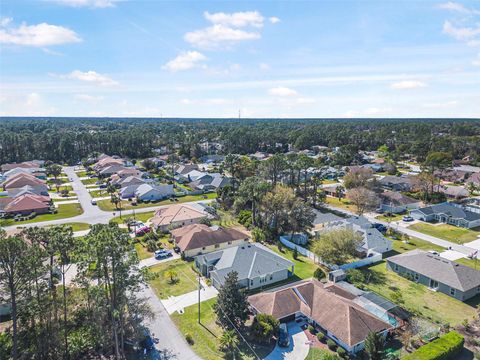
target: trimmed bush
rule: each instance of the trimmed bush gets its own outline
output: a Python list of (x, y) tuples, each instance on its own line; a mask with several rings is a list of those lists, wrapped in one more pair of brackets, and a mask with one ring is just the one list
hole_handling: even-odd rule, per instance
[(318, 267), (314, 272), (313, 277), (318, 280), (321, 280), (326, 277), (326, 275), (324, 271), (320, 268)]
[(193, 338), (190, 334), (186, 334), (185, 337), (186, 340), (189, 345), (193, 345), (194, 344), (194, 340)]
[(337, 354), (341, 357), (345, 357), (347, 355), (347, 351), (341, 347), (338, 347), (337, 352)]
[(317, 335), (317, 339), (321, 342), (323, 342), (325, 338), (325, 334), (321, 332), (318, 332)]
[(315, 331), (315, 328), (311, 325), (308, 326), (308, 330), (312, 335)]
[(442, 360), (455, 359), (458, 354), (462, 351), (464, 344), (464, 337), (454, 330), (445, 335), (421, 347), (412, 353), (402, 358), (402, 360)]
[(330, 350), (335, 350), (337, 347), (337, 345), (333, 340), (329, 339), (327, 341), (327, 345)]

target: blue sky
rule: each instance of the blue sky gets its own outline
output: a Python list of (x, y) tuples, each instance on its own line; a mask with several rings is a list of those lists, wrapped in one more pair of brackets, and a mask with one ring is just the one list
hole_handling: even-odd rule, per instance
[(240, 110), (242, 117), (480, 117), (480, 2), (404, 1), (181, 1), (48, 0), (44, 1), (0, 0), (0, 114), (24, 116), (100, 116), (237, 117)]

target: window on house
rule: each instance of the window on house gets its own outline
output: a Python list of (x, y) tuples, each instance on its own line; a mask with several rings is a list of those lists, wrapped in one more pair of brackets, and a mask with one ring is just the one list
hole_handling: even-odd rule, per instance
[(215, 244), (215, 248), (219, 248), (220, 245), (219, 244)]
[(251, 280), (250, 284), (253, 285), (253, 280)]
[(202, 250), (205, 250), (206, 248), (207, 247), (202, 247)]
[(229, 246), (231, 244), (233, 243), (230, 241), (228, 241)]
[(400, 270), (399, 269), (397, 264), (394, 264), (394, 270), (396, 271)]
[(452, 288), (450, 288), (450, 295), (455, 296), (456, 289)]
[(414, 280), (417, 281), (419, 280), (419, 274), (418, 273), (414, 273)]

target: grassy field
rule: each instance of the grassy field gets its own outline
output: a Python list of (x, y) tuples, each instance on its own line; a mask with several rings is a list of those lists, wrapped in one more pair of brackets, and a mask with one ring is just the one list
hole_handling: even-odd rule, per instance
[(356, 206), (352, 204), (346, 199), (340, 199), (333, 197), (327, 196), (325, 200), (326, 204), (352, 212), (356, 212)]
[(93, 191), (89, 191), (89, 193), (92, 198), (103, 197), (110, 196), (110, 195), (107, 191), (103, 190), (95, 190)]
[[(393, 272), (386, 269), (386, 264), (383, 260), (382, 262), (361, 270), (367, 272), (369, 270), (371, 282), (365, 285), (366, 289), (373, 291), (397, 303), (409, 311), (439, 323), (448, 323), (453, 326), (460, 324), (466, 317), (470, 320), (476, 313), (475, 305), (480, 302), (480, 297), (478, 297), (471, 302), (464, 303), (442, 293), (429, 290), (426, 286), (416, 283), (400, 276)], [(401, 294), (402, 301), (396, 298), (394, 294)]]
[[(146, 222), (151, 218), (154, 216), (155, 211), (147, 211), (149, 212), (140, 213), (136, 213), (135, 215), (135, 219), (139, 221)], [(110, 220), (110, 222), (114, 222), (118, 224), (123, 224), (126, 219), (131, 218), (133, 219), (133, 215), (123, 215), (122, 218), (118, 217), (116, 217)]]
[(398, 221), (402, 220), (402, 219), (404, 215), (402, 214), (393, 214), (392, 216), (382, 215), (377, 216), (376, 219), (387, 222), (391, 222)]
[(95, 184), (98, 180), (98, 178), (88, 178), (90, 179), (85, 179), (80, 181), (85, 185), (90, 185)]
[(58, 198), (52, 199), (54, 203), (61, 203), (66, 201), (77, 200), (79, 199), (76, 197), (73, 198), (73, 199), (69, 197), (67, 198)]
[[(205, 193), (206, 199), (204, 199), (203, 195), (190, 195), (182, 197), (179, 197), (177, 202), (173, 202), (168, 199), (157, 202), (139, 203), (135, 206), (131, 205), (131, 202), (126, 201), (122, 201), (122, 210), (151, 207), (180, 203), (198, 201), (211, 199), (215, 199), (218, 195), (215, 193), (210, 193), (206, 194)], [(111, 203), (110, 199), (105, 199), (97, 202), (98, 207), (102, 210), (107, 211), (118, 211), (115, 207), (115, 205)]]
[[(158, 277), (150, 282), (150, 283), (156, 294), (161, 299), (165, 299), (171, 296), (178, 296), (192, 291), (197, 289), (198, 280), (197, 275), (192, 269), (193, 262), (188, 262), (181, 260), (174, 260), (164, 263), (160, 263), (149, 268), (150, 272), (158, 273)], [(170, 279), (166, 277), (166, 273), (168, 270), (172, 270), (176, 272), (176, 281), (172, 284), (170, 283)]]
[[(322, 360), (326, 359), (331, 360), (340, 360), (343, 358), (341, 358), (337, 355), (336, 354), (324, 349), (315, 348), (311, 348), (305, 360)], [(333, 356), (338, 356), (336, 357), (331, 357)]]
[(397, 253), (402, 253), (416, 249), (420, 249), (428, 251), (431, 250), (439, 251), (440, 252), (446, 250), (441, 247), (426, 241), (416, 238), (410, 237), (407, 244), (399, 240), (392, 240), (393, 244), (393, 251)]
[(77, 232), (75, 231), (79, 231), (88, 230), (90, 227), (90, 225), (86, 223), (72, 222), (74, 223), (65, 223), (65, 226), (70, 226), (72, 227), (72, 231)]
[(83, 170), (81, 171), (76, 172), (77, 176), (80, 177), (84, 177), (88, 176), (87, 171)]
[[(202, 302), (200, 306), (200, 325), (198, 322), (198, 310), (197, 305), (193, 305), (186, 308), (184, 314), (175, 313), (170, 316), (184, 337), (188, 334), (193, 338), (194, 342), (192, 348), (202, 359), (209, 360), (222, 360), (226, 358), (224, 353), (219, 350), (220, 343), (219, 339), (222, 334), (222, 330), (215, 320), (216, 317), (213, 309), (216, 299), (212, 299), (207, 301)], [(261, 346), (257, 345), (249, 339), (248, 341), (260, 358), (265, 358), (272, 349), (270, 346)], [(239, 336), (240, 342), (238, 346), (240, 350), (240, 357), (235, 357), (239, 359), (246, 355), (254, 358), (252, 352), (242, 340)]]
[(307, 279), (313, 277), (313, 274), (317, 267), (312, 260), (299, 254), (297, 260), (293, 259), (293, 251), (289, 249), (284, 246), (282, 248), (282, 252), (279, 251), (277, 246), (269, 245), (268, 247), (275, 252), (279, 254), (283, 257), (295, 263), (294, 269), (294, 273), (298, 278), (303, 279)]
[(335, 180), (325, 179), (323, 181), (322, 179), (322, 184), (324, 185), (328, 185), (335, 184), (339, 182), (339, 180)]
[(145, 246), (140, 242), (138, 242), (134, 244), (139, 260), (142, 260), (153, 257), (153, 253), (149, 252)]
[(20, 225), (25, 224), (54, 220), (68, 218), (73, 217), (79, 215), (83, 213), (83, 210), (78, 202), (73, 204), (60, 204), (58, 207), (58, 212), (55, 214), (44, 214), (38, 215), (34, 218), (30, 220), (24, 221), (20, 221), (16, 222), (12, 219), (8, 219), (0, 221), (0, 226)]
[(477, 228), (476, 230), (461, 228), (454, 226), (446, 224), (434, 225), (423, 223), (418, 223), (410, 226), (409, 225), (409, 229), (446, 240), (456, 243), (461, 244), (472, 241), (477, 239), (480, 234), (480, 229)]
[[(143, 236), (142, 238), (138, 237), (138, 242), (135, 243), (135, 248), (138, 256), (140, 260), (141, 260), (152, 257), (154, 254), (151, 252), (149, 252), (144, 241), (143, 240)], [(173, 249), (173, 244), (168, 241), (170, 237), (169, 235), (165, 235), (161, 237), (160, 237), (157, 242), (158, 246), (162, 248)]]

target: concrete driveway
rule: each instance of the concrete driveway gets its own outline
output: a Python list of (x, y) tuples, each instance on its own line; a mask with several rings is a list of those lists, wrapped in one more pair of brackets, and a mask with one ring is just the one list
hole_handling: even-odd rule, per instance
[(302, 360), (306, 358), (308, 354), (309, 350), (309, 346), (307, 343), (308, 339), (301, 327), (302, 323), (291, 322), (287, 324), (290, 337), (290, 346), (285, 348), (277, 346), (274, 349), (264, 360)]

